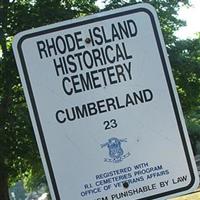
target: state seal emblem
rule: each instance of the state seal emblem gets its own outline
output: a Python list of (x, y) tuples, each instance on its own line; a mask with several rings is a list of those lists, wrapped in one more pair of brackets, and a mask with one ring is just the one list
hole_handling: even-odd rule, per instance
[(124, 150), (122, 148), (122, 142), (127, 142), (127, 139), (120, 139), (113, 137), (114, 138), (110, 138), (106, 143), (102, 144), (101, 143), (101, 148), (108, 147), (109, 153), (109, 157), (111, 158), (106, 158), (105, 157), (104, 162), (109, 162), (118, 163), (120, 162), (129, 156), (130, 156), (130, 153), (129, 152), (125, 154), (124, 155)]

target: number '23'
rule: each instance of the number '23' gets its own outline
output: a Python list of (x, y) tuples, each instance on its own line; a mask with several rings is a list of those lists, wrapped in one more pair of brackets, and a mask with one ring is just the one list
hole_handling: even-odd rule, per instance
[(112, 119), (109, 121), (104, 121), (104, 123), (103, 123), (105, 126), (105, 130), (110, 130), (108, 129), (116, 128), (118, 125), (116, 119)]

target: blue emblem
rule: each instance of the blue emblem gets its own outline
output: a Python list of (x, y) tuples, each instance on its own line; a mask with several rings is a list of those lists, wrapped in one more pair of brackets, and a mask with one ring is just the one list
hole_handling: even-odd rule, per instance
[(124, 155), (124, 150), (122, 149), (121, 144), (123, 142), (127, 142), (127, 139), (122, 139), (114, 138), (115, 137), (111, 138), (106, 143), (101, 145), (101, 148), (106, 147), (104, 146), (108, 147), (109, 151), (109, 157), (111, 158), (105, 158), (104, 161), (107, 162), (111, 162), (116, 163), (120, 162), (129, 156), (130, 154), (129, 152), (125, 154)]

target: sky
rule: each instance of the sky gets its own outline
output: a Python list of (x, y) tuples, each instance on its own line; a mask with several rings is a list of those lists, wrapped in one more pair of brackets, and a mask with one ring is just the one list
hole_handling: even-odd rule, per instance
[(185, 20), (186, 20), (187, 26), (180, 28), (180, 29), (176, 34), (176, 36), (182, 39), (191, 38), (195, 37), (195, 33), (200, 32), (200, 0), (190, 0), (190, 2), (192, 5), (190, 8), (184, 7), (179, 11), (179, 18)]

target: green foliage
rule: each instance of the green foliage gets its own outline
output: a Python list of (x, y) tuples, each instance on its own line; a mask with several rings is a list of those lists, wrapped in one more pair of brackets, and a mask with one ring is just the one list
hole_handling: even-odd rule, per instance
[(169, 54), (170, 60), (172, 64), (174, 74), (177, 87), (180, 97), (183, 110), (186, 115), (188, 115), (196, 110), (200, 104), (200, 38), (196, 38), (198, 39), (176, 41), (172, 47), (168, 50)]
[(30, 168), (27, 170), (26, 171), (23, 175), (23, 180), (25, 188), (29, 191), (37, 191), (38, 187), (41, 183), (43, 183), (47, 185), (47, 184), (44, 173), (41, 163), (42, 162), (35, 162), (35, 163), (34, 167)]
[(98, 9), (95, 5), (95, 0), (69, 0), (71, 1), (63, 0), (53, 0), (45, 1), (37, 0), (33, 1), (27, 0), (25, 1), (19, 0), (9, 5), (8, 22), (10, 25), (6, 31), (9, 36), (13, 36), (19, 32), (36, 27), (53, 23), (74, 18), (81, 16), (90, 14), (98, 11)]
[(197, 152), (197, 144), (200, 140), (200, 107), (198, 107), (198, 109), (191, 114), (190, 115), (186, 120), (186, 122), (191, 141), (194, 153), (195, 154), (199, 154), (199, 152)]
[[(28, 168), (32, 167), (34, 163), (31, 158), (34, 157), (36, 161), (39, 159), (38, 153), (31, 125), (28, 112), (23, 93), (19, 78), (16, 70), (14, 60), (10, 50), (7, 55), (11, 56), (11, 58), (7, 57), (6, 66), (10, 68), (9, 71), (4, 70), (4, 76), (1, 76), (1, 85), (0, 89), (1, 107), (1, 122), (0, 133), (1, 141), (0, 150), (1, 162), (4, 161), (4, 164), (8, 172), (10, 177), (18, 177), (22, 178), (23, 173), (25, 173)], [(3, 69), (3, 65), (1, 65), (1, 69)]]

